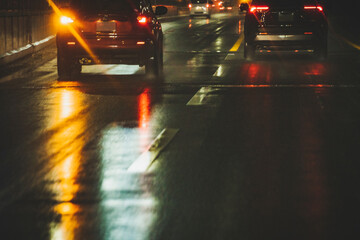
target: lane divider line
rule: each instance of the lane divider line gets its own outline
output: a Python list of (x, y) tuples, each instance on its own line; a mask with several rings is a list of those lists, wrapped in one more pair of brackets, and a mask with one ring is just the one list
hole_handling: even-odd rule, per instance
[(212, 87), (220, 89), (225, 88), (274, 88), (360, 88), (360, 85), (351, 85), (353, 84), (346, 85), (342, 84), (338, 85), (328, 84), (292, 84), (294, 85), (288, 84), (255, 84), (253, 85), (249, 84), (246, 84), (242, 85), (212, 85)]
[(231, 49), (230, 48), (230, 52), (237, 52), (241, 44), (244, 39), (244, 34), (241, 34), (239, 38), (235, 43)]
[(210, 86), (205, 86), (207, 87), (201, 87), (198, 91), (189, 101), (186, 105), (188, 106), (192, 106), (207, 105), (211, 104), (210, 100), (212, 95), (211, 94), (220, 89), (218, 88), (214, 88)]
[(231, 68), (229, 65), (225, 65), (221, 64), (213, 75), (213, 77), (220, 77), (224, 76), (228, 73)]
[(180, 129), (166, 128), (162, 130), (162, 131), (154, 140), (148, 147), (146, 151), (142, 153), (138, 159), (134, 162), (132, 164), (127, 170), (127, 172), (136, 173), (142, 173), (148, 171), (149, 169), (160, 153), (171, 141), (175, 136), (179, 130)]

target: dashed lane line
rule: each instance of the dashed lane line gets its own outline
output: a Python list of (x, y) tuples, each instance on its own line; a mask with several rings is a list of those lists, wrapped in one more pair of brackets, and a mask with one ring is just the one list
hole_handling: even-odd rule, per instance
[(215, 92), (219, 90), (219, 88), (213, 88), (212, 86), (208, 86), (206, 87), (201, 87), (195, 95), (191, 98), (187, 104), (187, 106), (194, 106), (209, 105), (213, 105), (217, 102), (218, 98), (218, 95), (214, 95), (214, 91)]
[(156, 159), (160, 153), (171, 141), (175, 136), (179, 130), (180, 129), (165, 128), (155, 139), (149, 146), (147, 150), (141, 154), (139, 158), (127, 169), (127, 172), (136, 173), (142, 173), (148, 171), (153, 163)]
[(244, 34), (241, 34), (239, 38), (235, 43), (231, 49), (230, 48), (230, 52), (237, 52), (241, 44), (244, 39)]

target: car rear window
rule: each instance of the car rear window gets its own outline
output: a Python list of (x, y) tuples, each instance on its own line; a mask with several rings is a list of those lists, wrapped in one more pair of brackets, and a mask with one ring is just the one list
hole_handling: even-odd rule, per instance
[(207, 3), (207, 0), (191, 0), (191, 3), (194, 4), (203, 4)]
[(271, 7), (295, 7), (307, 5), (316, 5), (318, 1), (314, 0), (253, 0), (252, 3), (252, 5), (265, 5)]
[(85, 12), (97, 12), (101, 11), (118, 12), (133, 12), (135, 8), (136, 9), (139, 9), (139, 1), (141, 0), (72, 0), (70, 4), (71, 7), (80, 11)]

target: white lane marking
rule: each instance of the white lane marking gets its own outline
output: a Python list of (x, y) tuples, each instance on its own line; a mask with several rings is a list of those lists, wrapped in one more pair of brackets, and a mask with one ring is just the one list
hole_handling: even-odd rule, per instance
[(229, 71), (230, 70), (230, 66), (228, 65), (220, 65), (217, 70), (213, 75), (213, 77), (222, 77), (226, 75)]
[(215, 96), (211, 94), (219, 90), (219, 88), (216, 88), (209, 86), (206, 87), (202, 87), (190, 100), (187, 104), (189, 106), (205, 105), (209, 105), (214, 104), (213, 98), (215, 97), (218, 98), (218, 96)]
[(234, 53), (230, 53), (225, 57), (225, 61), (231, 60), (235, 60), (236, 56), (236, 54)]
[(176, 129), (167, 128), (162, 131), (150, 145), (146, 151), (142, 154), (140, 156), (128, 169), (127, 171), (130, 172), (135, 173), (139, 173), (147, 171), (152, 164), (160, 153), (170, 142), (174, 137), (175, 137), (176, 133), (180, 130)]
[(213, 89), (214, 88), (219, 88), (217, 89), (226, 88), (359, 88), (360, 86), (360, 85), (347, 85), (341, 84), (337, 85), (331, 84), (297, 84), (299, 85), (293, 84), (262, 84), (258, 85), (254, 84), (254, 85), (249, 84), (246, 84), (242, 85), (211, 85)]

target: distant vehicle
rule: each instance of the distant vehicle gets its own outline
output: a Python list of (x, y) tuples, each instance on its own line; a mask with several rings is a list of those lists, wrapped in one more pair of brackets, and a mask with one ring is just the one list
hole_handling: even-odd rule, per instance
[(241, 3), (239, 7), (239, 12), (242, 12), (250, 10), (249, 9), (249, 4), (247, 3)]
[(229, 2), (223, 2), (220, 8), (220, 10), (225, 11), (231, 11), (233, 8), (231, 3)]
[(244, 26), (245, 43), (244, 56), (247, 59), (252, 59), (255, 55), (256, 50), (310, 50), (314, 52), (316, 56), (322, 59), (326, 58), (327, 54), (327, 38), (328, 26), (324, 11), (323, 6), (319, 5), (316, 0), (299, 0), (295, 1), (283, 0), (253, 0), (248, 12), (246, 14)]
[(213, 2), (209, 0), (191, 0), (191, 2), (189, 5), (190, 14), (190, 18), (192, 18), (196, 16), (204, 16), (209, 19), (211, 16), (211, 9)]
[(145, 71), (147, 75), (153, 75), (157, 76), (161, 74), (163, 65), (163, 36), (161, 25), (155, 15), (161, 15), (167, 13), (167, 8), (160, 6), (156, 7), (155, 12), (153, 10), (149, 0), (72, 0), (68, 9), (62, 9), (63, 16), (59, 19), (61, 23), (56, 37), (57, 49), (57, 58), (58, 74), (60, 79), (71, 79), (81, 73), (82, 65), (95, 64), (133, 64), (145, 66)]

